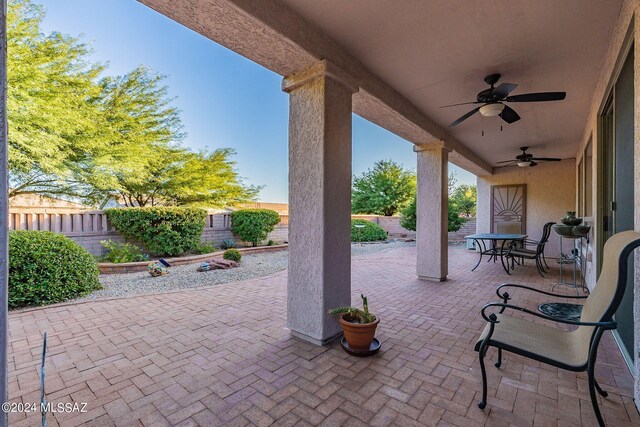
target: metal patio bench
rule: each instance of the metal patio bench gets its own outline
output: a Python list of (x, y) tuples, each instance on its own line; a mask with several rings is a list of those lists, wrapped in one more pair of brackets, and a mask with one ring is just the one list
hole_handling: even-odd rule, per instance
[[(501, 367), (503, 350), (563, 369), (578, 372), (587, 371), (590, 396), (595, 415), (600, 426), (605, 426), (596, 397), (596, 390), (602, 397), (607, 397), (607, 393), (600, 387), (595, 378), (594, 373), (598, 347), (603, 333), (607, 330), (617, 329), (613, 317), (621, 302), (627, 285), (628, 259), (634, 249), (640, 246), (640, 233), (633, 231), (625, 231), (612, 236), (604, 245), (603, 264), (602, 271), (595, 287), (589, 296), (574, 296), (560, 295), (517, 284), (505, 284), (497, 288), (496, 293), (504, 302), (489, 303), (480, 311), (487, 324), (474, 348), (479, 352), (479, 359), (482, 377), (482, 398), (478, 405), (483, 410), (487, 403), (487, 381), (484, 359), (489, 347), (496, 347), (498, 353), (496, 367)], [(512, 299), (505, 288), (518, 288), (558, 297), (576, 299), (586, 299), (579, 322), (551, 317), (507, 302)], [(574, 330), (568, 331), (532, 321), (523, 317), (513, 317), (503, 313), (507, 310), (514, 310), (555, 322), (577, 326)], [(489, 313), (493, 309), (499, 313)]]

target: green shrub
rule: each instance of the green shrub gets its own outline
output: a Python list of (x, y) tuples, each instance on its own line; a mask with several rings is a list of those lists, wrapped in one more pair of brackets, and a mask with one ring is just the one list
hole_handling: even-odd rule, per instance
[(276, 242), (274, 240), (270, 239), (269, 241), (268, 239), (267, 246), (272, 246), (276, 245)]
[(60, 234), (42, 231), (10, 231), (9, 236), (9, 277), (8, 304), (10, 308), (47, 304), (64, 301), (68, 299), (82, 296), (94, 290), (101, 288), (98, 278), (99, 272), (95, 259), (90, 253), (72, 240)]
[(148, 251), (156, 255), (164, 255), (175, 256), (194, 249), (198, 246), (205, 223), (206, 211), (198, 208), (166, 207), (146, 207), (142, 208), (129, 208), (107, 209), (106, 213), (109, 221), (118, 231), (126, 237), (140, 241)]
[(247, 209), (235, 211), (231, 215), (231, 222), (232, 232), (240, 237), (244, 241), (251, 242), (254, 247), (267, 238), (268, 235), (280, 221), (280, 216), (276, 211), (265, 209)]
[(206, 254), (215, 252), (217, 249), (215, 246), (215, 242), (213, 241), (206, 241), (202, 242), (198, 242), (197, 246), (192, 250), (193, 253), (198, 254)]
[[(351, 219), (351, 241), (354, 242), (377, 241), (387, 239), (387, 233), (377, 224), (367, 220), (359, 219)], [(358, 225), (362, 227), (355, 227)]]
[(108, 253), (101, 257), (102, 261), (113, 263), (122, 263), (144, 261), (149, 259), (148, 255), (141, 252), (139, 247), (130, 243), (116, 242), (109, 240), (100, 242), (103, 247), (108, 250)]
[[(417, 203), (415, 195), (411, 202), (402, 212), (400, 223), (402, 227), (409, 230), (416, 231), (416, 207)], [(450, 202), (448, 205), (448, 232), (454, 232), (459, 230), (466, 221), (466, 219), (461, 217), (459, 208), (455, 204)]]
[(235, 245), (235, 241), (232, 239), (226, 239), (228, 240), (223, 240), (220, 246), (221, 246), (221, 248), (225, 250), (228, 249), (233, 248)]
[(227, 260), (231, 260), (237, 262), (241, 260), (242, 256), (240, 252), (236, 249), (227, 249), (223, 254), (223, 258)]
[(417, 201), (415, 195), (410, 202), (401, 212), (400, 225), (407, 230), (416, 231), (416, 207)]

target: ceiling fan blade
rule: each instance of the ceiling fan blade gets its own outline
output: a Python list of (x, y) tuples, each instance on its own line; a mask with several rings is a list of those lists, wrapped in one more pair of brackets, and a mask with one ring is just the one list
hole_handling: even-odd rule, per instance
[(473, 115), (479, 111), (480, 107), (478, 107), (465, 114), (450, 124), (449, 127), (453, 127), (459, 124)]
[(519, 161), (519, 160), (515, 159), (517, 160), (508, 160), (496, 162), (497, 163), (499, 164), (504, 163), (515, 163)]
[(530, 161), (529, 166), (529, 167), (533, 167), (537, 165), (537, 164), (539, 164), (534, 161)]
[(509, 83), (502, 83), (495, 88), (494, 88), (492, 92), (492, 96), (494, 96), (499, 99), (503, 99), (518, 86), (517, 84)]
[(541, 92), (539, 93), (532, 93), (510, 96), (509, 95), (506, 99), (507, 102), (532, 102), (555, 101), (564, 100), (566, 96), (566, 92)]
[(474, 101), (470, 102), (466, 102), (454, 104), (442, 106), (438, 108), (444, 108), (456, 106), (465, 105), (473, 104), (477, 104), (482, 103), (477, 101)]
[(495, 168), (501, 168), (514, 166), (518, 163), (516, 162), (511, 162), (513, 163), (503, 164), (504, 165), (495, 166)]
[(563, 159), (557, 158), (545, 158), (533, 157), (529, 159), (531, 160), (542, 161), (560, 161)]
[(509, 124), (513, 123), (519, 120), (520, 120), (520, 116), (511, 108), (505, 104), (504, 108), (500, 114), (499, 114), (502, 119)]

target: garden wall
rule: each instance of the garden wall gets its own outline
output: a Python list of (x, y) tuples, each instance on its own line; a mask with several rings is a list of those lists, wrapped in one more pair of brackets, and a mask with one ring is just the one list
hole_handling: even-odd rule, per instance
[[(124, 237), (117, 232), (108, 222), (106, 214), (100, 210), (78, 210), (70, 213), (68, 209), (44, 208), (40, 207), (26, 208), (11, 208), (9, 218), (9, 230), (37, 230), (50, 231), (64, 234), (85, 248), (93, 255), (101, 255), (105, 252), (100, 242), (104, 240), (125, 241)], [(205, 226), (202, 236), (202, 241), (214, 241), (219, 243), (227, 239), (239, 240), (230, 230), (230, 212), (209, 211), (205, 220)], [(288, 237), (288, 215), (281, 215), (281, 221), (267, 238), (280, 243), (287, 241)]]
[[(124, 237), (119, 234), (108, 222), (106, 214), (100, 210), (78, 210), (70, 213), (68, 209), (63, 209), (36, 207), (11, 208), (9, 218), (9, 230), (43, 230), (61, 233), (69, 237), (85, 248), (94, 255), (103, 255), (104, 249), (99, 242), (104, 240), (125, 241)], [(228, 239), (240, 240), (231, 232), (230, 212), (212, 211), (208, 211), (202, 236), (202, 241), (213, 241), (218, 243)], [(415, 238), (415, 232), (401, 227), (399, 217), (389, 217), (373, 215), (352, 215), (352, 218), (364, 219), (377, 223), (388, 233), (390, 238)], [(288, 242), (288, 224), (289, 218), (287, 214), (280, 214), (281, 221), (267, 238), (279, 243)], [(472, 234), (475, 230), (475, 219), (467, 223), (459, 233), (449, 233), (450, 240), (460, 240), (460, 233)]]

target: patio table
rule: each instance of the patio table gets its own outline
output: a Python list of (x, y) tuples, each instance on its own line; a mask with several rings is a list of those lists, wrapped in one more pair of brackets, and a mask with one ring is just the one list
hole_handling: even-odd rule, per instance
[[(475, 271), (480, 264), (484, 255), (489, 255), (489, 262), (492, 258), (495, 262), (499, 256), (502, 264), (505, 271), (510, 275), (508, 264), (504, 262), (505, 248), (505, 243), (508, 241), (520, 241), (525, 239), (529, 236), (522, 234), (512, 234), (490, 233), (482, 233), (465, 236), (465, 239), (470, 240), (474, 240), (479, 250), (479, 259), (477, 265), (470, 271)], [(499, 248), (497, 242), (501, 240), (502, 242)]]

